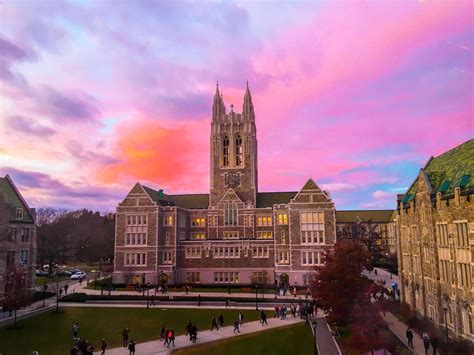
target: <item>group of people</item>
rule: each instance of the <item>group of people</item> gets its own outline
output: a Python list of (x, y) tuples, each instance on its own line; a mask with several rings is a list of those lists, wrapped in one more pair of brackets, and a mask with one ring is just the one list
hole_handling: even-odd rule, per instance
[(129, 354), (132, 355), (136, 354), (135, 353), (136, 344), (133, 339), (129, 341), (129, 328), (124, 328), (122, 331), (122, 337), (123, 347), (127, 348), (129, 350)]
[[(425, 352), (426, 355), (428, 355), (429, 347), (430, 349), (430, 343), (433, 350), (433, 355), (436, 355), (437, 350), (438, 346), (438, 340), (436, 336), (435, 336), (430, 339), (428, 333), (424, 332), (422, 335), (422, 339)], [(407, 340), (408, 342), (408, 346), (413, 349), (414, 347), (413, 342), (414, 334), (411, 328), (407, 328), (406, 333)]]
[(191, 322), (189, 319), (186, 323), (186, 328), (185, 326), (186, 332), (186, 334), (185, 335), (190, 337), (190, 342), (195, 343), (196, 343), (197, 339), (197, 335), (198, 329), (195, 323), (191, 323)]
[[(76, 321), (72, 326), (71, 330), (72, 334), (73, 342), (73, 346), (70, 351), (70, 355), (91, 355), (95, 352), (95, 348), (92, 343), (85, 339), (81, 339), (79, 336), (79, 329), (80, 329), (79, 325)], [(101, 355), (105, 355), (105, 352), (108, 344), (104, 337), (101, 341)]]

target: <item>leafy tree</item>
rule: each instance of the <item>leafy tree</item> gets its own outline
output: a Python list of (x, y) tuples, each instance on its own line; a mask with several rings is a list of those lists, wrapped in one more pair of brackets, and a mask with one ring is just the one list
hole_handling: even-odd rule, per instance
[(381, 242), (381, 237), (378, 231), (378, 225), (370, 220), (362, 222), (356, 221), (345, 224), (340, 230), (339, 228), (337, 237), (339, 241), (359, 243), (364, 246), (369, 253), (369, 256), (373, 262), (380, 259), (382, 255)]
[(362, 301), (364, 298), (366, 290), (370, 282), (367, 278), (361, 275), (364, 268), (371, 269), (369, 258), (369, 253), (362, 247), (360, 243), (351, 242), (349, 243), (337, 243), (333, 253), (326, 252), (323, 259), (324, 265), (316, 267), (316, 275), (315, 280), (311, 287), (311, 291), (314, 297), (322, 309), (328, 313), (331, 321), (340, 324), (345, 324), (354, 320), (354, 305)]
[(17, 325), (17, 311), (22, 308), (30, 304), (31, 299), (29, 290), (26, 286), (26, 270), (12, 266), (7, 270), (4, 277), (5, 285), (5, 292), (4, 297), (2, 301), (2, 306), (3, 306), (14, 311), (14, 327), (18, 326)]

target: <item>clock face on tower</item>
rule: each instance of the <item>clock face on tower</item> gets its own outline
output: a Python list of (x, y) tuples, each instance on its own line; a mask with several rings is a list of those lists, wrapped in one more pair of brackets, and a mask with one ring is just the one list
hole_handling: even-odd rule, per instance
[(225, 186), (231, 188), (235, 188), (240, 185), (240, 174), (238, 173), (229, 172), (231, 173), (226, 173), (224, 177), (225, 179)]

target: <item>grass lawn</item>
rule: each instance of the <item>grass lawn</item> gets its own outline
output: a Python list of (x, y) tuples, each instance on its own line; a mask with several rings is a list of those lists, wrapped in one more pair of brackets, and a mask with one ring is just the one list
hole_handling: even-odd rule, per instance
[[(127, 326), (130, 330), (130, 338), (138, 342), (142, 342), (159, 338), (159, 332), (161, 323), (174, 328), (177, 335), (183, 334), (186, 320), (194, 321), (200, 330), (210, 328), (212, 315), (218, 316), (222, 313), (226, 324), (237, 318), (238, 310), (175, 309), (169, 309), (155, 308), (151, 309), (141, 308), (72, 308), (68, 307), (63, 309), (63, 313), (46, 313), (18, 322), (25, 327), (18, 330), (9, 330), (4, 327), (0, 329), (0, 354), (17, 355), (31, 354), (32, 350), (37, 350), (40, 354), (55, 355), (61, 355), (68, 354), (72, 344), (72, 338), (71, 327), (74, 322), (78, 322), (80, 327), (79, 337), (87, 339), (98, 348), (102, 337), (106, 338), (110, 347), (116, 347), (121, 345), (121, 331)], [(255, 311), (245, 311), (243, 311), (246, 321), (258, 320), (259, 313)]]
[(230, 355), (252, 354), (305, 355), (314, 355), (314, 346), (312, 333), (308, 325), (302, 324), (297, 324), (273, 330), (269, 330), (257, 333), (243, 335), (221, 341), (205, 344), (198, 346), (173, 351), (173, 355), (189, 354), (196, 355), (210, 355), (214, 354), (219, 355), (223, 354)]

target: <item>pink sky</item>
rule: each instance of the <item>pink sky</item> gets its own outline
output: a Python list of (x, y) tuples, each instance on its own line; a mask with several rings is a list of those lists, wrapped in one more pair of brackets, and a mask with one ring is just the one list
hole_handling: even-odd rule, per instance
[(227, 106), (233, 103), (240, 112), (246, 79), (249, 81), (255, 107), (259, 145), (259, 186), (262, 191), (299, 190), (309, 176), (330, 191), (338, 209), (395, 208), (395, 194), (404, 192), (431, 155), (438, 155), (474, 136), (473, 80), (474, 46), (473, 2), (467, 2), (207, 2), (94, 2), (87, 4), (71, 2), (4, 2), (0, 4), (0, 78), (1, 82), (0, 133), (0, 174), (11, 174), (32, 207), (51, 206), (112, 211), (136, 181), (173, 193), (207, 192), (209, 188), (209, 135), (212, 98), (218, 79)]

